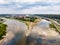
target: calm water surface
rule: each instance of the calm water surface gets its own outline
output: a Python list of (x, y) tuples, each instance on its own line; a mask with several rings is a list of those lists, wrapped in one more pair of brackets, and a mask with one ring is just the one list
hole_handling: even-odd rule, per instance
[(14, 20), (12, 20), (6, 19), (5, 25), (6, 23), (8, 25), (7, 29), (7, 33), (6, 38), (5, 36), (3, 43), (2, 41), (1, 45), (60, 45), (60, 36), (56, 31), (52, 31), (49, 27), (49, 24), (52, 23), (46, 20), (44, 20), (44, 19), (37, 23), (36, 27), (35, 25), (34, 27), (31, 31), (29, 35), (27, 37), (25, 31), (27, 31), (27, 27), (24, 23)]

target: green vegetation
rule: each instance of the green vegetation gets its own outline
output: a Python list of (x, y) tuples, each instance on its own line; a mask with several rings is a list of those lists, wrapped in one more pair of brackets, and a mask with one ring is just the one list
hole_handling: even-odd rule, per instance
[(24, 22), (28, 27), (32, 21), (33, 22), (38, 18), (34, 17), (24, 17), (26, 18), (23, 17), (21, 18), (14, 18), (16, 19), (22, 22)]
[(7, 25), (5, 24), (0, 23), (0, 40), (3, 39), (3, 36), (6, 35), (6, 29)]
[(56, 30), (56, 28), (52, 22), (50, 25), (50, 28), (55, 28)]
[(36, 24), (36, 23), (40, 21), (41, 20), (35, 17), (23, 17), (21, 18), (15, 18), (15, 19), (20, 21), (21, 22), (25, 23), (27, 25), (28, 29), (29, 30), (33, 28)]
[(60, 35), (60, 33), (57, 28), (52, 22), (49, 26), (51, 27), (49, 28), (54, 28), (56, 32), (57, 31)]
[(34, 22), (37, 18), (35, 17), (30, 17), (30, 22)]
[(26, 18), (22, 17), (24, 18), (14, 18), (19, 20), (22, 21), (26, 21), (33, 22), (36, 21), (34, 20), (38, 18), (34, 17), (24, 17)]

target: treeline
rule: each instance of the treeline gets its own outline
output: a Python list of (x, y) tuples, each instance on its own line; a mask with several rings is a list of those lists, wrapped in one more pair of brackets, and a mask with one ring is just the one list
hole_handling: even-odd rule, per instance
[(35, 16), (38, 16), (50, 18), (60, 19), (60, 15), (54, 14), (35, 14)]

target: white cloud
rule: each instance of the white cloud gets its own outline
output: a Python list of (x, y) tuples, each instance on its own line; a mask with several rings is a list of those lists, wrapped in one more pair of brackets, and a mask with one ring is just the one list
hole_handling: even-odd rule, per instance
[(15, 2), (26, 3), (31, 3), (42, 2), (53, 3), (55, 3), (60, 2), (60, 0), (15, 0)]
[(19, 12), (22, 14), (60, 14), (60, 6), (55, 6), (51, 7), (49, 6), (45, 7), (47, 6), (43, 7), (39, 6), (40, 7), (33, 7), (29, 9), (26, 9)]
[[(39, 6), (37, 7), (32, 7), (27, 9), (19, 10), (17, 11), (12, 8), (7, 8), (9, 9), (5, 8), (0, 8), (0, 15), (2, 13), (3, 14), (7, 14), (5, 13), (10, 14), (60, 14), (60, 6), (52, 6), (54, 7), (49, 6), (41, 7), (43, 6)], [(14, 10), (14, 11), (13, 12), (13, 10)]]
[(6, 4), (12, 2), (9, 0), (0, 0), (0, 4)]
[[(9, 13), (9, 14), (11, 13), (12, 14), (13, 13), (13, 14), (35, 14), (36, 13), (36, 14), (41, 14), (42, 13), (43, 14), (49, 13), (50, 14), (51, 13), (51, 14), (60, 14), (60, 4), (57, 6), (58, 3), (60, 3), (60, 0), (0, 0), (0, 15), (1, 13)], [(37, 2), (43, 2), (43, 3), (47, 3), (47, 4), (49, 3), (52, 4), (53, 6), (51, 6), (49, 5), (49, 6), (40, 6), (39, 4), (38, 6), (33, 6), (32, 4), (36, 4)], [(29, 4), (30, 6), (32, 7), (26, 8), (25, 2), (26, 4)], [(2, 5), (2, 4), (11, 4), (11, 5), (9, 5), (7, 7), (5, 5)], [(12, 5), (12, 3), (16, 3)], [(19, 10), (16, 10), (17, 9), (20, 8)], [(24, 8), (24, 9), (21, 9), (21, 8)], [(21, 4), (23, 4), (21, 5)], [(31, 4), (31, 5), (30, 5)], [(43, 4), (44, 5), (44, 4)], [(32, 6), (31, 5), (32, 5)], [(24, 6), (25, 6), (25, 7)], [(27, 7), (28, 7), (28, 6)]]
[(52, 2), (60, 2), (60, 0), (0, 0), (0, 2), (1, 4), (14, 2), (25, 3), (30, 3), (41, 2), (49, 2), (47, 3)]
[(16, 2), (41, 2), (39, 1), (44, 2), (59, 2), (60, 0), (16, 0)]

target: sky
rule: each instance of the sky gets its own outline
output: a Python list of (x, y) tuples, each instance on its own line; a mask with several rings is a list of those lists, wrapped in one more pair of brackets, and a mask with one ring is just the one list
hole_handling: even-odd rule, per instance
[(0, 14), (60, 14), (60, 0), (0, 0)]

